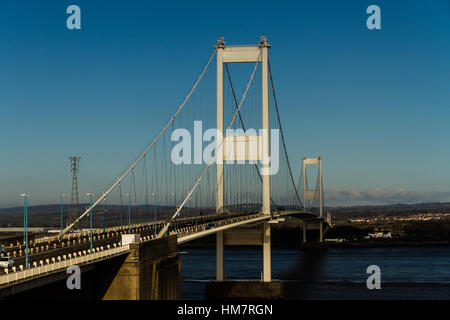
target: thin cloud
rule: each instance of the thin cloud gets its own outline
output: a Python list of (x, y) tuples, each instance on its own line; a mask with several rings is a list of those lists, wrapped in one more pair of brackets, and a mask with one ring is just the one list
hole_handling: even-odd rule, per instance
[(325, 200), (327, 205), (356, 205), (367, 204), (369, 205), (403, 203), (407, 204), (413, 203), (436, 202), (449, 201), (450, 197), (450, 192), (443, 192), (439, 191), (425, 192), (410, 191), (405, 189), (394, 190), (379, 187), (366, 191), (361, 191), (353, 189), (347, 190), (333, 190), (325, 191)]

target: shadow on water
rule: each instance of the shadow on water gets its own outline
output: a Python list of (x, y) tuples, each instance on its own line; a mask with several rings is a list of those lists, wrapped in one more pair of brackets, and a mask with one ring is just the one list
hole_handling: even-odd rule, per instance
[[(325, 250), (312, 249), (301, 251), (286, 272), (280, 272), (277, 278), (284, 282), (284, 299), (311, 299), (340, 300), (344, 299), (357, 300), (406, 300), (427, 299), (440, 300), (448, 300), (450, 296), (449, 258), (450, 248), (407, 248), (400, 247), (396, 248), (329, 249)], [(368, 275), (366, 271), (367, 266), (376, 264), (381, 267), (381, 288), (377, 290), (371, 290), (367, 287), (366, 282)]]
[[(274, 248), (272, 251), (272, 277), (283, 282), (284, 286), (287, 290), (287, 299), (296, 299), (309, 298), (311, 287), (316, 283), (320, 282), (323, 275), (323, 265), (325, 262), (327, 254), (326, 250), (316, 249), (308, 249), (302, 250), (294, 249)], [(183, 299), (204, 299), (204, 286), (206, 282), (214, 281), (215, 277), (215, 250), (203, 248), (191, 248), (182, 253)], [(225, 261), (226, 277), (230, 280), (259, 279), (262, 271), (262, 249), (251, 247), (250, 248), (240, 247), (238, 248), (226, 248)]]
[[(443, 248), (417, 247), (399, 247), (395, 248), (329, 248), (325, 250), (318, 248), (304, 248), (300, 250), (291, 248), (272, 248), (272, 277), (284, 283), (284, 299), (316, 299), (337, 300), (348, 299), (352, 300), (429, 299), (450, 300), (450, 247)], [(215, 248), (189, 248), (182, 255), (183, 299), (204, 299), (204, 283), (215, 280)], [(261, 275), (263, 258), (261, 248), (225, 248), (225, 268), (228, 280), (258, 279)], [(378, 265), (381, 269), (381, 290), (369, 290), (366, 285), (368, 275), (366, 270), (369, 265)]]
[(312, 289), (315, 283), (320, 282), (323, 276), (323, 266), (325, 262), (327, 254), (327, 251), (322, 249), (303, 249), (293, 265), (285, 272), (279, 275), (279, 279), (283, 282), (284, 292), (285, 299), (303, 299), (310, 298)]

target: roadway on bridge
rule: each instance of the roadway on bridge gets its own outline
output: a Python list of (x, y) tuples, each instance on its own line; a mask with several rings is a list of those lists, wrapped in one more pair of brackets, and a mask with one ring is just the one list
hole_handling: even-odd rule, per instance
[[(89, 235), (85, 235), (78, 237), (71, 237), (70, 240), (66, 238), (62, 241), (54, 240), (35, 245), (43, 250), (48, 245), (49, 249), (35, 253), (30, 253), (28, 257), (29, 263), (31, 266), (35, 261), (39, 266), (39, 262), (65, 255), (72, 253), (90, 249), (90, 239)], [(180, 219), (177, 223), (178, 227), (177, 232), (185, 228), (197, 226), (202, 230), (209, 224), (215, 222), (224, 221), (231, 218), (235, 219), (240, 217), (244, 219), (248, 215), (246, 213), (242, 214), (222, 215), (212, 215), (196, 217), (191, 217)], [(118, 230), (102, 232), (93, 235), (98, 238), (93, 241), (93, 248), (110, 245), (111, 247), (115, 244), (120, 245), (122, 233), (128, 233), (128, 226), (123, 226)], [(139, 233), (142, 238), (154, 235), (153, 222), (149, 224), (131, 228), (131, 233)], [(14, 266), (18, 267), (21, 265), (25, 266), (25, 256), (22, 251), (20, 256), (14, 257)], [(11, 253), (13, 249), (17, 250), (20, 248), (24, 249), (24, 245), (6, 249)], [(164, 223), (158, 220), (157, 225), (161, 229)], [(5, 270), (1, 268), (0, 274), (4, 274)]]
[[(240, 225), (265, 221), (270, 219), (270, 216), (263, 216), (253, 212), (251, 213), (245, 213), (214, 215), (184, 218), (177, 222), (178, 243), (184, 243), (202, 237), (214, 234), (219, 231), (236, 227)], [(28, 257), (30, 266), (35, 262), (39, 265), (40, 261), (50, 260), (54, 258), (76, 252), (89, 251), (90, 247), (90, 239), (89, 234), (77, 237), (65, 238), (63, 241), (57, 240), (50, 241), (36, 245), (41, 249), (36, 253), (30, 253)], [(93, 247), (105, 247), (120, 246), (121, 238), (122, 234), (128, 233), (128, 226), (124, 226), (117, 230), (110, 230), (94, 234)], [(154, 234), (153, 223), (137, 226), (132, 228), (130, 233), (139, 233), (141, 238), (153, 237)], [(275, 212), (274, 217), (296, 216), (303, 219), (317, 219), (317, 216), (311, 213), (295, 211)], [(20, 256), (14, 257), (14, 267), (25, 266), (25, 256), (22, 251)], [(163, 224), (160, 220), (156, 226), (162, 228)], [(1, 269), (0, 274), (4, 274), (5, 270)], [(41, 251), (48, 246), (48, 249)], [(6, 250), (11, 252), (11, 248)]]

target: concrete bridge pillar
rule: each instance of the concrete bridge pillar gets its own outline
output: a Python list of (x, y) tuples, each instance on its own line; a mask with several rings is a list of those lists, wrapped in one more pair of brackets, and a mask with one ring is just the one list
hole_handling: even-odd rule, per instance
[(319, 236), (319, 242), (323, 242), (323, 224), (321, 221), (319, 224), (319, 233), (320, 231)]
[(303, 220), (303, 243), (306, 243), (307, 241), (307, 235), (306, 237), (307, 229), (307, 222)]
[[(302, 220), (303, 228), (302, 227), (303, 233), (303, 243), (305, 243), (308, 241), (308, 237), (307, 236), (308, 230), (317, 230), (318, 232), (318, 240), (317, 237), (317, 233), (315, 233), (314, 239), (309, 239), (309, 241), (317, 242), (323, 242), (324, 234), (324, 232), (323, 221), (319, 219), (314, 219), (310, 220)], [(311, 233), (310, 236), (311, 238)]]
[(270, 282), (272, 281), (271, 274), (271, 228), (269, 223), (265, 221), (263, 228), (263, 281), (266, 282)]
[[(225, 231), (220, 234), (217, 233), (216, 243), (217, 261), (217, 282), (208, 282), (205, 287), (205, 299), (278, 299), (282, 297), (282, 283), (278, 281), (272, 281), (271, 272), (271, 223), (265, 221), (264, 223), (249, 227), (241, 227)], [(233, 281), (224, 281), (223, 262), (223, 245), (232, 246), (253, 245), (262, 246), (263, 250), (263, 270), (261, 280)]]
[(224, 233), (225, 232), (221, 231), (216, 233), (216, 281), (221, 282), (225, 281), (224, 262)]
[(271, 225), (268, 221), (255, 227), (247, 228), (238, 228), (235, 230), (220, 231), (216, 233), (216, 282), (222, 282), (226, 279), (224, 264), (224, 246), (227, 245), (231, 246), (254, 245), (262, 246), (263, 250), (263, 269), (262, 282), (272, 282), (271, 273)]
[(175, 235), (170, 237), (157, 239), (147, 242), (130, 244), (130, 252), (118, 270), (111, 269), (106, 266), (104, 271), (106, 278), (112, 278), (111, 282), (106, 289), (102, 299), (107, 300), (164, 300), (181, 299), (181, 266), (180, 255), (177, 248), (177, 240)]
[[(31, 277), (26, 281), (22, 281), (13, 285), (0, 288), (0, 299), (49, 299), (78, 300), (82, 299), (95, 300), (164, 300), (181, 299), (181, 266), (180, 255), (178, 251), (176, 235), (141, 243), (131, 243), (129, 252), (115, 257), (94, 263), (81, 266), (81, 290), (68, 290), (66, 285), (67, 277), (65, 268), (61, 272), (47, 273), (40, 277)], [(49, 259), (39, 260), (39, 265), (49, 265)], [(65, 260), (67, 256), (57, 256), (57, 261)]]

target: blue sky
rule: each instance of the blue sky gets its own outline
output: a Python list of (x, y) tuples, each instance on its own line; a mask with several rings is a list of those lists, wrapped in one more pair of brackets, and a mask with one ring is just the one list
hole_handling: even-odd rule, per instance
[[(0, 207), (20, 205), (22, 192), (33, 194), (33, 204), (55, 202), (59, 191), (70, 193), (70, 175), (67, 156), (81, 155), (80, 190), (97, 189), (111, 181), (154, 136), (182, 100), (208, 58), (219, 35), (231, 44), (254, 44), (265, 34), (272, 45), (270, 56), (290, 157), (299, 168), (301, 157), (322, 155), (324, 162), (324, 183), (330, 199), (341, 204), (436, 201), (448, 201), (450, 192), (450, 18), (450, 0), (422, 1), (228, 1), (226, 7), (215, 1), (150, 2), (146, 1), (111, 2), (99, 1), (0, 1)], [(66, 29), (66, 7), (72, 4), (80, 5), (82, 29), (73, 31)], [(367, 30), (365, 9), (373, 3), (381, 8), (381, 30)]]

